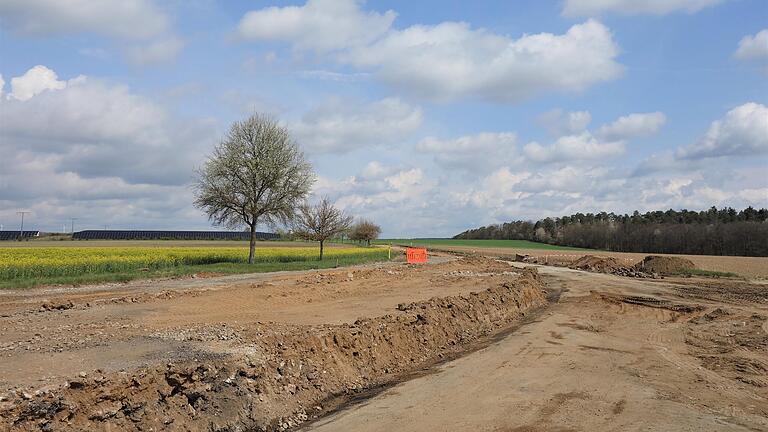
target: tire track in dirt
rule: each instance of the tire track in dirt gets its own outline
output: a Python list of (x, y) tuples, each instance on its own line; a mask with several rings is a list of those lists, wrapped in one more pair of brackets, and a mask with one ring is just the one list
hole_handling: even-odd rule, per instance
[[(756, 401), (763, 401), (766, 399), (753, 392), (736, 387), (731, 380), (723, 377), (715, 372), (701, 366), (693, 357), (683, 356), (678, 354), (671, 348), (671, 344), (668, 341), (670, 336), (664, 336), (674, 331), (680, 331), (679, 327), (673, 329), (664, 329), (652, 331), (646, 340), (649, 344), (655, 348), (657, 353), (665, 360), (677, 367), (683, 369), (690, 371), (701, 377), (705, 378), (709, 383), (713, 384), (718, 391), (726, 394), (732, 397), (738, 398), (746, 396)], [(677, 345), (684, 345), (684, 341), (682, 337), (678, 337)]]

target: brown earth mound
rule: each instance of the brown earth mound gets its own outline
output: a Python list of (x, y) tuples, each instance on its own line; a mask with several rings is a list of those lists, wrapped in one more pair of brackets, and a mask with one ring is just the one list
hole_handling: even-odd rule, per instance
[(569, 266), (570, 268), (595, 272), (608, 273), (612, 273), (623, 266), (618, 259), (610, 257), (600, 257), (589, 255), (585, 255), (574, 262)]
[(648, 255), (640, 262), (635, 265), (636, 270), (650, 273), (667, 274), (678, 274), (688, 270), (692, 270), (696, 268), (695, 264), (686, 258), (666, 256)]
[(611, 257), (602, 257), (587, 255), (578, 259), (569, 265), (570, 268), (593, 272), (614, 274), (619, 276), (639, 278), (654, 278), (659, 277), (657, 273), (652, 271), (648, 271), (629, 266), (623, 265), (619, 259)]
[(26, 431), (138, 430), (201, 431), (286, 430), (321, 414), (337, 401), (362, 391), (396, 381), (399, 377), (466, 349), (471, 342), (509, 326), (530, 310), (546, 304), (542, 284), (535, 269), (526, 269), (514, 280), (465, 296), (453, 296), (399, 305), (394, 314), (338, 325), (253, 324), (245, 328), (240, 352), (233, 354), (207, 355), (203, 353), (196, 360), (147, 366), (133, 371), (83, 374), (61, 387), (42, 389), (34, 393), (18, 391), (0, 397), (0, 429)]

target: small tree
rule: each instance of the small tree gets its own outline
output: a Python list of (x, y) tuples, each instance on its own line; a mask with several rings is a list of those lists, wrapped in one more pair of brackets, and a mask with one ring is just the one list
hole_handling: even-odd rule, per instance
[(250, 232), (250, 244), (248, 262), (252, 264), (255, 260), (256, 227), (260, 222), (272, 225), (279, 223), (287, 224), (294, 217), (297, 206), (305, 199), (314, 181), (313, 171), (296, 142), (292, 140), (287, 130), (271, 118), (256, 114), (243, 121), (233, 123), (225, 139), (215, 147), (213, 153), (198, 172), (194, 188), (196, 197), (193, 204), (204, 211), (213, 223), (233, 228), (247, 226)]
[(319, 203), (312, 205), (307, 202), (303, 203), (299, 208), (294, 223), (294, 231), (298, 237), (314, 241), (320, 242), (320, 260), (323, 260), (324, 246), (324, 242), (328, 239), (348, 229), (352, 222), (352, 217), (347, 215), (339, 209), (333, 206), (327, 197), (323, 197)]
[(370, 246), (372, 240), (377, 239), (381, 233), (381, 228), (373, 222), (363, 219), (354, 225), (351, 230), (350, 239), (358, 241), (365, 241), (368, 246)]

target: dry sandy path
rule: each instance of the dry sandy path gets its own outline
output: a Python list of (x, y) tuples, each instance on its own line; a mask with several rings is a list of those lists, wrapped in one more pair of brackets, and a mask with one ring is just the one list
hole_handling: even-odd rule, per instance
[[(398, 385), (364, 402), (347, 408), (306, 427), (305, 431), (452, 431), (463, 430), (519, 432), (554, 431), (741, 431), (768, 430), (768, 393), (765, 386), (754, 386), (732, 378), (727, 368), (716, 371), (704, 368), (696, 353), (710, 355), (686, 344), (685, 339), (692, 337), (690, 320), (723, 302), (693, 303), (677, 294), (676, 285), (663, 281), (638, 280), (552, 267), (539, 267), (550, 288), (564, 290), (561, 299), (535, 320), (491, 346), (441, 366), (432, 373)], [(764, 317), (768, 312), (768, 303), (734, 302), (728, 304), (738, 326), (742, 317), (758, 314)], [(605, 300), (640, 295), (669, 300), (665, 307), (653, 307)], [(762, 365), (768, 365), (764, 333), (750, 351)], [(699, 312), (676, 312), (672, 309), (699, 304), (705, 304)], [(734, 324), (727, 320), (713, 332), (728, 335)], [(749, 336), (760, 337), (763, 321), (748, 331)], [(731, 358), (724, 355), (718, 363), (726, 364)], [(747, 358), (736, 349), (734, 356)]]
[(647, 255), (660, 255), (689, 258), (698, 268), (704, 270), (735, 273), (745, 277), (764, 281), (768, 279), (768, 257), (713, 256), (709, 255), (682, 255), (616, 252), (584, 250), (558, 250), (486, 247), (441, 245), (438, 249), (474, 253), (491, 256), (514, 256), (516, 253), (542, 257), (549, 257), (553, 263), (567, 263), (587, 254), (600, 256), (615, 257), (630, 265), (640, 262)]

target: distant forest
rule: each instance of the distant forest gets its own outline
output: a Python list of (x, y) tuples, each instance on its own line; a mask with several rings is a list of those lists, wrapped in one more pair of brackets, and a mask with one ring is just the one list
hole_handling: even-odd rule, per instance
[(454, 239), (514, 239), (534, 241), (557, 245), (625, 252), (753, 256), (768, 256), (768, 209), (762, 208), (758, 210), (750, 207), (738, 212), (732, 208), (712, 208), (704, 211), (672, 210), (619, 215), (612, 213), (578, 213), (557, 218), (547, 218), (537, 221), (517, 221), (471, 229), (456, 235)]

